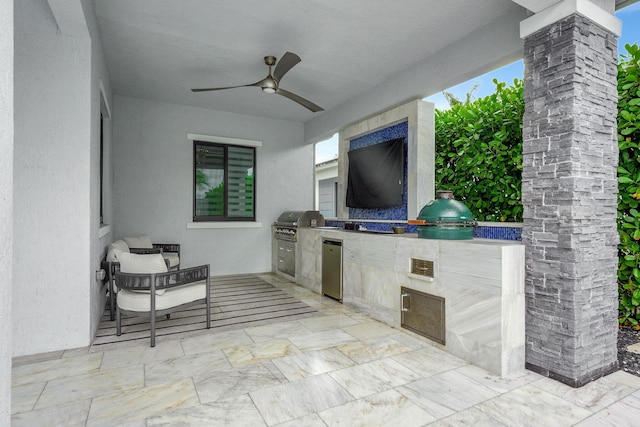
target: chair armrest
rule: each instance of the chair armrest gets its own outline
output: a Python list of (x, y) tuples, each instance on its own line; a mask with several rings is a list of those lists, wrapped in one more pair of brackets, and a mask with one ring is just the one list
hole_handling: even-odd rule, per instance
[(145, 274), (123, 273), (119, 271), (115, 273), (115, 282), (119, 289), (125, 289), (135, 291), (148, 291), (152, 289), (158, 290), (170, 288), (196, 282), (209, 278), (209, 264), (178, 270), (172, 271), (165, 273)]
[(154, 248), (156, 247), (152, 248), (130, 248), (130, 252), (136, 254), (154, 254), (161, 253), (164, 251), (160, 248)]
[(177, 253), (178, 257), (180, 257), (180, 244), (168, 243), (154, 243), (152, 247), (162, 249), (163, 252)]

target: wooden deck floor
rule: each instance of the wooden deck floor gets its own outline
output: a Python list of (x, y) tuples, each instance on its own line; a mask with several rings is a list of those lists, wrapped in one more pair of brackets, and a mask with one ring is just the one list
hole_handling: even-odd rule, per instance
[[(163, 315), (156, 320), (156, 339), (158, 343), (163, 340), (249, 327), (319, 315), (318, 311), (255, 275), (232, 275), (234, 276), (211, 277), (211, 329), (206, 330), (205, 308), (204, 304), (180, 312), (172, 313), (168, 321)], [(140, 317), (123, 317), (121, 337), (116, 335), (116, 321), (109, 321), (109, 310), (106, 308), (91, 347), (91, 352), (114, 348), (135, 345), (143, 341), (149, 342), (150, 327), (148, 318)]]

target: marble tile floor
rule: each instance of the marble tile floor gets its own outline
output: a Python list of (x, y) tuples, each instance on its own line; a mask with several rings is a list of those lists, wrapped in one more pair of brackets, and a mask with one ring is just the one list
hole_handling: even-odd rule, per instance
[(154, 349), (144, 345), (95, 353), (83, 348), (13, 359), (12, 375), (12, 426), (19, 426), (437, 426), (637, 426), (640, 419), (640, 377), (619, 371), (576, 390), (528, 371), (519, 377), (499, 378), (439, 349), (428, 340), (407, 331), (391, 328), (328, 298), (323, 297), (273, 275), (266, 274), (261, 277), (321, 311), (323, 316), (179, 339), (159, 343)]

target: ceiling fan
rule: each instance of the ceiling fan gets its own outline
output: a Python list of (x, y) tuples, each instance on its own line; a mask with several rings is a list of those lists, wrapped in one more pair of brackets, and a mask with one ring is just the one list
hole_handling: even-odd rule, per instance
[[(286, 52), (276, 64), (276, 57), (272, 56), (264, 56), (265, 64), (269, 66), (269, 73), (267, 77), (255, 83), (250, 84), (224, 87), (191, 89), (194, 92), (200, 92), (222, 90), (243, 87), (260, 87), (264, 93), (273, 93), (281, 95), (303, 106), (313, 112), (324, 111), (323, 108), (291, 92), (285, 90), (279, 87), (282, 77), (294, 66), (301, 61), (299, 56), (290, 52)], [(272, 75), (272, 68), (275, 64), (275, 68)]]

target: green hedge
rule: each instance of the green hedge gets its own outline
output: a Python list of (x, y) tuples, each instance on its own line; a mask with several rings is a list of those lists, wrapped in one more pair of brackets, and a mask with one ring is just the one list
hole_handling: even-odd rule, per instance
[[(460, 102), (445, 111), (436, 110), (435, 120), (436, 134), (436, 188), (453, 190), (455, 196), (469, 207), (478, 221), (522, 221), (521, 187), (522, 155), (522, 116), (524, 112), (523, 80), (515, 80), (514, 85), (509, 87), (494, 80), (496, 91), (493, 95), (470, 102)], [(620, 235), (618, 273), (619, 301), (619, 323), (639, 326), (640, 320), (640, 47), (636, 44), (625, 46), (626, 54), (621, 55), (618, 65), (618, 131), (619, 155), (618, 180), (618, 230)]]
[(522, 117), (524, 112), (523, 81), (517, 78), (509, 88), (505, 83), (493, 79), (497, 91), (493, 94), (474, 101), (453, 105), (451, 109), (443, 111), (435, 110), (436, 189), (453, 191), (455, 198), (465, 203), (469, 208), (476, 219), (480, 221), (500, 221), (521, 222), (523, 209), (521, 199), (522, 145)]
[(622, 55), (618, 65), (618, 139), (619, 147), (618, 186), (618, 229), (620, 238), (618, 271), (619, 303), (619, 323), (638, 325), (640, 318), (640, 215), (639, 211), (640, 187), (640, 152), (639, 148), (640, 136), (640, 47), (635, 44), (625, 46), (627, 53)]

